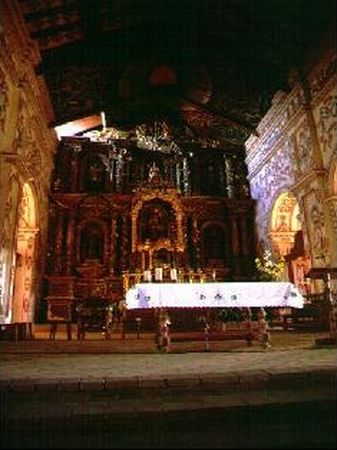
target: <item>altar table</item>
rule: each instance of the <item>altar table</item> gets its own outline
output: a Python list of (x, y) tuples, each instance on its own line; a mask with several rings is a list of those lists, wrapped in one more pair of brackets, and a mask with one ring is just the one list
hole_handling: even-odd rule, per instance
[(140, 283), (129, 289), (126, 294), (126, 309), (191, 307), (204, 308), (247, 307), (282, 307), (302, 308), (304, 304), (304, 298), (296, 287), (291, 282), (220, 282), (198, 283)]

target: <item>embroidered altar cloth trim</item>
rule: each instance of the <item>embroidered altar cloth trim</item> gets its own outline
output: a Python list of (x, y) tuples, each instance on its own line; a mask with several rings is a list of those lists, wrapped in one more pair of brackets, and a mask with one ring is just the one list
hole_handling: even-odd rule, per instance
[(126, 305), (128, 309), (167, 307), (262, 307), (289, 307), (302, 308), (304, 303), (304, 298), (296, 287), (291, 282), (214, 282), (210, 283), (141, 283), (137, 284), (126, 293)]

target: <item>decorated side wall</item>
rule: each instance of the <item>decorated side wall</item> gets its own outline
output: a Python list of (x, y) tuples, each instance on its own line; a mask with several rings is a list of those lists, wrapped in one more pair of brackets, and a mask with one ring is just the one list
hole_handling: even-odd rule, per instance
[[(20, 321), (31, 321), (35, 311), (41, 281), (39, 276), (43, 271), (44, 251), (46, 239), (48, 196), (49, 185), (57, 139), (54, 130), (47, 125), (53, 121), (53, 115), (43, 78), (37, 75), (35, 70), (41, 60), (36, 44), (29, 38), (17, 2), (2, 1), (2, 16), (0, 74), (1, 105), (0, 116), (0, 256), (1, 301), (0, 316), (1, 322)], [(14, 292), (14, 279), (19, 276), (18, 266), (23, 273), (19, 294)], [(16, 317), (13, 316), (13, 308), (21, 311)], [(15, 294), (17, 303), (14, 308), (13, 302)]]
[(276, 92), (271, 108), (257, 128), (258, 136), (250, 136), (246, 142), (247, 162), (252, 195), (257, 202), (256, 218), (257, 230), (260, 251), (264, 248), (272, 249), (272, 220), (274, 205), (281, 194), (288, 193), (294, 195), (299, 207), (299, 218), (303, 232), (304, 250), (310, 260), (310, 267), (315, 268), (337, 267), (337, 261), (337, 122), (337, 98), (336, 49), (326, 49), (320, 60), (311, 65), (306, 72), (301, 74), (294, 70), (289, 75), (289, 92)]

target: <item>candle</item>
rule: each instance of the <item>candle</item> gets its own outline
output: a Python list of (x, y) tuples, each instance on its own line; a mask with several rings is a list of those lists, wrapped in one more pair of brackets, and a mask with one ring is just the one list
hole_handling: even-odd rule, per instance
[(170, 273), (170, 277), (172, 281), (176, 281), (177, 279), (177, 270), (175, 268), (171, 268)]
[(105, 113), (103, 110), (101, 113), (101, 120), (103, 128), (104, 131), (106, 128), (106, 122)]
[(155, 271), (155, 280), (158, 281), (162, 281), (163, 277), (163, 269), (161, 268), (156, 268)]
[(150, 270), (145, 270), (143, 274), (144, 281), (151, 282), (152, 278), (152, 275)]

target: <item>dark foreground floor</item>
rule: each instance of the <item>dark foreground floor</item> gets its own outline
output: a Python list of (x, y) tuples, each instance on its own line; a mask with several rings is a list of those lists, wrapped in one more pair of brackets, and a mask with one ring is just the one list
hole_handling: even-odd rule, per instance
[[(68, 341), (59, 349), (59, 342), (53, 341), (57, 346), (42, 342), (42, 346), (14, 344), (0, 353), (0, 444), (2, 448), (28, 449), (33, 448), (113, 448), (277, 448), (281, 449), (300, 448), (337, 448), (336, 434), (337, 354), (335, 348), (318, 348), (313, 345), (314, 335), (303, 341), (300, 335), (282, 334), (274, 337), (275, 343), (272, 348), (262, 350), (259, 346), (227, 348), (220, 351), (202, 352), (190, 351), (168, 354), (130, 352), (132, 342), (126, 340), (125, 353), (104, 352), (102, 347), (94, 342), (84, 346), (82, 354), (76, 347), (69, 353)], [(51, 345), (53, 352), (45, 352)]]
[(318, 448), (336, 448), (336, 417), (335, 402), (331, 401), (308, 402), (286, 404), (231, 407), (205, 410), (181, 411), (141, 414), (132, 418), (122, 417), (116, 418), (105, 414), (67, 418), (47, 418), (31, 419), (14, 423), (2, 423), (1, 448), (151, 448)]

